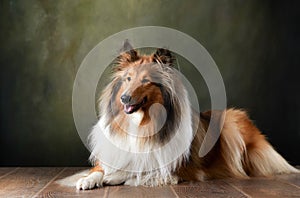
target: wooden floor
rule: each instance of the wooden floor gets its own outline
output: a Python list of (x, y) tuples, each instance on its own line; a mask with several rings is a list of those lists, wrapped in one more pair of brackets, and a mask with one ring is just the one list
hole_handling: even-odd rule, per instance
[(182, 183), (178, 185), (159, 187), (139, 187), (117, 186), (108, 186), (98, 189), (83, 191), (79, 191), (74, 188), (60, 186), (55, 181), (87, 168), (69, 167), (65, 168), (59, 167), (24, 168), (0, 167), (0, 197), (85, 197), (168, 197), (273, 197), (300, 197), (300, 174), (282, 175), (271, 178), (255, 178), (247, 180), (238, 180), (232, 179), (207, 181), (207, 182)]

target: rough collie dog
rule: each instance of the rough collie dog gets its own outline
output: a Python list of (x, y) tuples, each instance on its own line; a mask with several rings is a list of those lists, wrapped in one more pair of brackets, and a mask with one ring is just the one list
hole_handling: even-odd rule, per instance
[(285, 159), (277, 153), (251, 121), (243, 110), (229, 109), (224, 112), (224, 123), (217, 141), (213, 148), (203, 157), (199, 157), (199, 150), (206, 134), (207, 128), (211, 120), (211, 112), (197, 113), (191, 109), (188, 93), (177, 71), (173, 66), (174, 57), (168, 49), (158, 49), (153, 55), (141, 55), (125, 41), (124, 50), (118, 58), (111, 81), (102, 93), (99, 104), (99, 120), (92, 130), (90, 137), (91, 155), (90, 159), (94, 166), (87, 175), (77, 181), (76, 188), (84, 190), (102, 186), (103, 184), (114, 185), (120, 184), (131, 185), (141, 185), (154, 186), (172, 184), (176, 184), (181, 181), (201, 181), (206, 179), (232, 177), (237, 178), (247, 178), (251, 176), (266, 176), (283, 173), (294, 173), (299, 171), (287, 163)]

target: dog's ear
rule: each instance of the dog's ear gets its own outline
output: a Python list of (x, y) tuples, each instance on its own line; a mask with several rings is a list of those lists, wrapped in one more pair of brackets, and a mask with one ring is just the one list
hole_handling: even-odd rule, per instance
[(168, 49), (161, 48), (157, 49), (157, 50), (154, 55), (154, 61), (160, 63), (167, 64), (172, 66), (175, 59), (172, 54)]
[(117, 59), (117, 63), (121, 66), (125, 66), (129, 63), (133, 62), (139, 59), (139, 57), (137, 51), (133, 49), (132, 45), (129, 42), (127, 38), (124, 42), (123, 46), (120, 51), (120, 55)]

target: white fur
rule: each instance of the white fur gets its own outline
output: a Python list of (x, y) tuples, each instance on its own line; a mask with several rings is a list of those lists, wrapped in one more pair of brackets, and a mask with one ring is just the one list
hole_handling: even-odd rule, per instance
[(132, 114), (127, 115), (130, 117), (131, 123), (133, 125), (136, 127), (138, 127), (140, 124), (143, 118), (144, 114), (144, 112), (140, 110)]
[[(170, 141), (163, 146), (151, 141), (147, 142), (141, 146), (139, 137), (130, 135), (121, 138), (120, 136), (111, 135), (110, 126), (105, 126), (106, 120), (105, 114), (102, 116), (91, 132), (90, 143), (92, 149), (91, 160), (94, 161), (99, 160), (104, 170), (106, 175), (112, 175), (117, 172), (122, 172), (122, 175), (124, 175), (125, 183), (129, 185), (148, 185), (152, 186), (166, 184), (177, 183), (173, 181), (177, 181), (172, 174), (184, 160), (188, 159), (189, 153), (189, 147), (194, 135), (192, 129), (190, 104), (187, 95), (187, 91), (181, 83), (177, 83), (175, 87), (173, 87), (180, 104), (181, 116), (179, 126)], [(128, 133), (135, 133), (141, 129), (129, 120), (127, 120), (131, 126), (129, 127), (133, 132)], [(140, 116), (139, 114), (132, 116), (135, 123)]]
[(127, 176), (126, 172), (121, 171), (117, 171), (111, 174), (105, 174), (104, 177), (104, 181), (102, 181), (106, 184), (113, 185), (117, 185), (123, 183), (125, 180), (126, 182)]
[(144, 186), (154, 187), (155, 186), (162, 186), (168, 184), (169, 184), (173, 185), (178, 184), (179, 179), (178, 176), (174, 175), (170, 175), (165, 178), (157, 176), (155, 177), (150, 177), (147, 175), (143, 176), (145, 177), (140, 178), (140, 180), (138, 180), (135, 178), (133, 178), (126, 180), (125, 185), (133, 186), (137, 186), (141, 184), (139, 183), (143, 183)]
[(80, 178), (77, 182), (76, 185), (76, 187), (79, 191), (80, 189), (84, 190), (91, 189), (95, 187), (99, 187), (102, 186), (103, 180), (103, 173), (101, 172), (92, 172), (92, 173), (85, 177)]

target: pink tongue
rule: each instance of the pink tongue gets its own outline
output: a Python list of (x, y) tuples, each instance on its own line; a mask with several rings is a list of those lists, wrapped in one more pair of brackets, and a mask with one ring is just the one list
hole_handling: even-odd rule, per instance
[(131, 112), (134, 108), (134, 106), (130, 105), (124, 105), (124, 108), (126, 112)]

